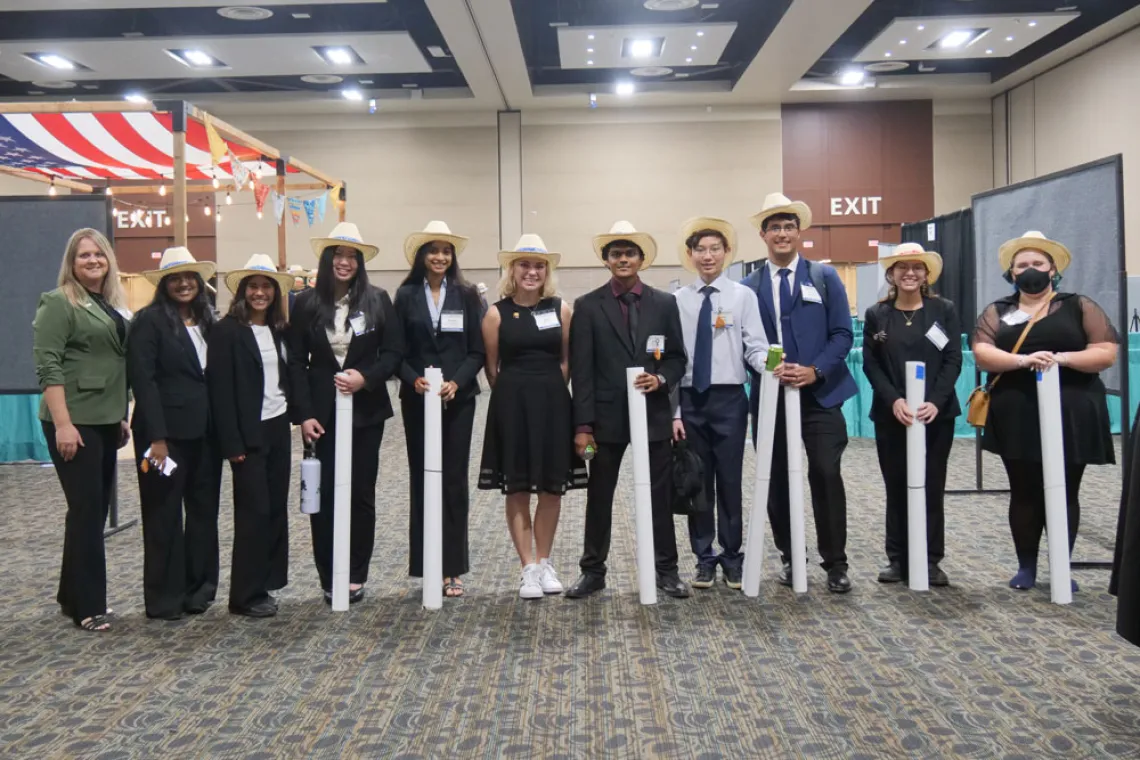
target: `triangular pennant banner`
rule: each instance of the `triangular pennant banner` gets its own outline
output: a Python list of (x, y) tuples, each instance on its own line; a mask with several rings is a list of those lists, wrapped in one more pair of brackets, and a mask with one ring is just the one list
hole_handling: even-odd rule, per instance
[(317, 201), (317, 205), (320, 222), (324, 222), (327, 211), (328, 195), (326, 194), (322, 194)]
[(250, 170), (236, 157), (232, 151), (229, 151), (230, 166), (230, 170), (235, 182), (236, 190), (243, 190), (249, 178)]
[(301, 200), (296, 198), (288, 198), (288, 204), (291, 217), (294, 224), (295, 225), (299, 224), (303, 208)]
[(266, 200), (272, 190), (269, 186), (255, 180), (254, 191), (256, 210), (258, 213), (262, 213)]
[(303, 200), (303, 207), (307, 218), (308, 224), (310, 227), (314, 224), (316, 216), (317, 203), (315, 199)]
[(279, 226), (283, 222), (283, 218), (286, 202), (286, 198), (278, 194), (275, 190), (271, 190), (270, 195), (272, 199), (274, 208), (274, 212), (276, 220)]
[(203, 122), (207, 135), (212, 160), (214, 165), (218, 165), (225, 158), (228, 151), (227, 145), (213, 126), (211, 118), (207, 115), (204, 119)]

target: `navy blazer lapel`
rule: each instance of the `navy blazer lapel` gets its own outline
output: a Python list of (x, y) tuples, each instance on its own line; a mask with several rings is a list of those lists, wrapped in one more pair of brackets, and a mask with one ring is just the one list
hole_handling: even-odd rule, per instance
[(601, 296), (601, 302), (602, 310), (628, 353), (632, 356), (634, 352), (633, 347), (630, 341), (628, 328), (622, 314), (619, 302), (613, 294), (612, 288), (607, 287)]
[(757, 289), (757, 296), (759, 301), (762, 320), (770, 343), (778, 343), (778, 333), (775, 321), (775, 309), (773, 293), (773, 286), (767, 264), (762, 264), (758, 270)]

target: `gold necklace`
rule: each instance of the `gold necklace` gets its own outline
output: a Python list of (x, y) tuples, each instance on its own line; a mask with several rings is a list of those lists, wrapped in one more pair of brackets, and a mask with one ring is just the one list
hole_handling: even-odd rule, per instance
[(910, 315), (908, 316), (906, 311), (899, 309), (900, 313), (902, 313), (904, 317), (905, 322), (908, 327), (912, 325), (914, 319), (919, 309), (917, 308), (910, 312)]

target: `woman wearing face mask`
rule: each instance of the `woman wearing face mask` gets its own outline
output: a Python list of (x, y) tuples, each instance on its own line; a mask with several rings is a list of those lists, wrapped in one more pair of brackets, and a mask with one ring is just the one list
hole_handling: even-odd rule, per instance
[(973, 341), (977, 365), (992, 375), (1001, 373), (1000, 381), (992, 384), (990, 407), (983, 440), (983, 448), (1001, 456), (1010, 484), (1009, 518), (1019, 569), (1008, 585), (1026, 591), (1035, 585), (1039, 542), (1045, 525), (1045, 506), (1035, 372), (1059, 364), (1070, 553), (1076, 537), (1080, 517), (1079, 490), (1085, 466), (1115, 463), (1104, 385), (1098, 374), (1115, 363), (1119, 338), (1106, 313), (1089, 297), (1054, 290), (1072, 257), (1065, 245), (1047, 238), (1041, 232), (1031, 231), (1002, 245), (998, 256), (1007, 280), (1013, 284), (1016, 292), (989, 305), (979, 317)]
[(386, 384), (401, 362), (401, 334), (391, 299), (383, 289), (370, 285), (364, 264), (378, 253), (378, 247), (364, 243), (355, 224), (341, 222), (327, 238), (316, 238), (310, 242), (319, 260), (318, 288), (303, 291), (296, 297), (289, 333), (289, 369), (304, 441), (313, 442), (321, 464), (320, 511), (310, 516), (314, 557), (326, 603), (332, 603), (332, 573), (336, 420), (335, 408), (337, 392), (353, 395), (351, 519), (349, 602), (362, 601), (375, 540), (376, 484), (385, 421), (394, 415)]
[(125, 355), (129, 317), (114, 252), (106, 236), (92, 228), (78, 229), (67, 242), (56, 289), (40, 296), (33, 324), (33, 350), (37, 376), (43, 393), (39, 414), (48, 448), (67, 503), (63, 556), (57, 600), (63, 613), (85, 631), (102, 633), (111, 630), (106, 603), (106, 570), (103, 529), (112, 496), (117, 450), (127, 442), (127, 377)]
[(210, 422), (208, 392), (206, 382), (207, 342), (216, 320), (207, 295), (204, 278), (212, 277), (215, 268), (212, 262), (197, 262), (185, 247), (164, 250), (159, 269), (143, 273), (156, 287), (154, 299), (135, 316), (127, 355), (128, 371), (135, 399), (132, 427), (139, 483), (144, 544), (144, 598), (147, 617), (169, 620), (179, 620), (184, 613), (202, 614), (215, 598), (219, 577), (218, 523), (221, 465)]
[(408, 235), (403, 248), (411, 270), (397, 292), (395, 307), (406, 352), (399, 372), (402, 383), (400, 394), (410, 471), (410, 491), (409, 572), (412, 577), (422, 577), (423, 519), (424, 394), (429, 389), (424, 370), (429, 367), (442, 368), (442, 456), (443, 580), (445, 596), (458, 597), (464, 593), (461, 577), (469, 570), (467, 528), (469, 499), (468, 468), (479, 371), (483, 366), (485, 353), (481, 327), (481, 307), (477, 291), (463, 278), (457, 259), (469, 239), (451, 233), (445, 222), (431, 221), (423, 231)]
[(221, 455), (230, 461), (233, 479), (234, 538), (229, 605), (230, 613), (258, 618), (276, 615), (278, 602), (269, 593), (288, 585), (288, 530), (287, 507), (291, 457), (290, 415), (292, 398), (283, 343), (287, 326), (285, 300), (293, 276), (278, 272), (267, 254), (254, 254), (243, 268), (226, 274), (225, 285), (234, 295), (228, 314), (212, 329), (207, 352), (209, 397)]
[[(927, 558), (930, 586), (949, 586), (949, 579), (939, 565), (944, 555), (944, 494), (948, 460), (953, 443), (955, 419), (962, 412), (954, 388), (962, 366), (960, 322), (953, 303), (930, 292), (942, 271), (942, 260), (938, 253), (925, 251), (921, 245), (910, 243), (898, 246), (892, 255), (880, 260), (890, 289), (887, 298), (866, 310), (863, 349), (863, 369), (875, 392), (870, 416), (874, 423), (877, 451), (886, 492), (886, 554), (889, 562), (877, 579), (882, 583), (896, 583), (907, 579), (908, 561), (907, 504), (906, 430), (919, 422), (926, 427), (926, 481)], [(925, 362), (925, 401), (913, 415), (906, 401), (906, 362)]]
[[(478, 488), (499, 490), (506, 495), (507, 524), (522, 566), (521, 598), (532, 599), (563, 592), (563, 587), (550, 560), (563, 495), (568, 489), (586, 487), (586, 464), (574, 453), (571, 399), (567, 386), (569, 375), (569, 333), (570, 307), (555, 295), (554, 270), (561, 254), (547, 252), (541, 239), (535, 235), (524, 235), (514, 250), (501, 252), (498, 259), (505, 274), (499, 288), (503, 299), (491, 307), (483, 321), (484, 342), (487, 349), (486, 375), (492, 388)], [(533, 522), (529, 509), (531, 493), (538, 496)]]

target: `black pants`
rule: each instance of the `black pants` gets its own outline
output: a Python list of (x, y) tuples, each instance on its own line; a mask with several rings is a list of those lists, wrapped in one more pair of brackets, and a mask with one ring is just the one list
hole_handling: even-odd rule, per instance
[[(1006, 469), (1010, 485), (1009, 523), (1020, 568), (1036, 568), (1040, 539), (1046, 526), (1044, 485), (1042, 463), (1036, 461), (1007, 459), (1003, 457), (1002, 461)], [(1068, 545), (1071, 554), (1078, 531), (1080, 516), (1079, 492), (1085, 465), (1065, 463), (1067, 505)]]
[[(886, 493), (886, 529), (885, 550), (889, 562), (900, 564), (905, 574), (908, 564), (908, 546), (907, 507), (908, 503), (906, 427), (893, 418), (875, 422), (876, 447)], [(944, 557), (944, 499), (948, 460), (954, 439), (954, 419), (937, 419), (926, 427), (926, 461), (925, 484), (927, 532), (927, 562), (938, 564)]]
[[(379, 452), (385, 426), (381, 424), (353, 428), (352, 453), (350, 565), (349, 583), (361, 584), (366, 583), (375, 541), (376, 503), (375, 495), (379, 461)], [(310, 516), (314, 557), (322, 589), (331, 592), (332, 578), (335, 473), (335, 447), (336, 424), (334, 415), (315, 445), (316, 454), (321, 462), (321, 498), (320, 511)]]
[[(442, 548), (444, 577), (457, 577), (469, 572), (468, 539), (469, 486), (469, 461), (476, 400), (472, 397), (460, 402), (451, 401), (442, 412)], [(424, 485), (424, 401), (422, 395), (401, 399), (410, 473), (409, 576), (422, 578)]]
[(115, 475), (116, 453), (122, 436), (120, 423), (105, 425), (75, 425), (83, 442), (70, 462), (63, 461), (56, 446), (54, 423), (41, 422), (49, 452), (67, 502), (64, 543), (57, 600), (64, 612), (77, 623), (87, 618), (104, 614), (107, 608), (106, 591), (106, 569), (103, 532), (111, 501)]
[[(808, 464), (808, 478), (816, 527), (818, 549), (822, 559), (822, 567), (827, 570), (847, 568), (846, 543), (846, 494), (841, 472), (841, 459), (848, 441), (845, 421), (840, 407), (822, 408), (810, 393), (801, 392), (801, 433)], [(791, 561), (790, 532), (790, 506), (788, 490), (788, 464), (785, 422), (784, 393), (780, 391), (777, 408), (768, 507), (775, 543), (785, 563)]]
[[(630, 443), (599, 442), (594, 459), (590, 462), (585, 523), (584, 552), (579, 564), (583, 573), (604, 576), (607, 571), (606, 563), (611, 539), (613, 498), (620, 473), (622, 458)], [(672, 480), (672, 456), (671, 441), (649, 441), (649, 455), (655, 563), (658, 574), (675, 575), (678, 570), (678, 556), (671, 502)]]
[(268, 600), (268, 592), (282, 588), (288, 583), (288, 529), (287, 506), (291, 464), (291, 440), (289, 423), (286, 414), (261, 422), (263, 446), (247, 450), (244, 463), (231, 463), (234, 498), (234, 539), (229, 604), (234, 607), (249, 607)]
[(144, 545), (144, 601), (147, 615), (163, 617), (180, 613), (187, 607), (199, 607), (214, 600), (219, 580), (218, 518), (222, 471), (221, 458), (210, 436), (192, 440), (167, 439), (168, 455), (178, 466), (170, 476), (161, 475), (152, 465), (145, 474), (138, 467), (150, 443), (135, 437), (135, 461), (139, 484)]
[[(712, 386), (703, 394), (686, 387), (681, 390), (681, 406), (687, 443), (704, 464), (705, 480), (705, 497), (711, 506), (715, 501), (716, 509), (689, 516), (688, 521), (691, 548), (699, 566), (714, 568), (719, 564), (727, 571), (740, 572), (743, 566), (742, 479), (743, 455), (747, 431), (748, 401), (743, 386)], [(722, 550), (718, 556), (714, 548), (714, 538), (718, 539)]]

